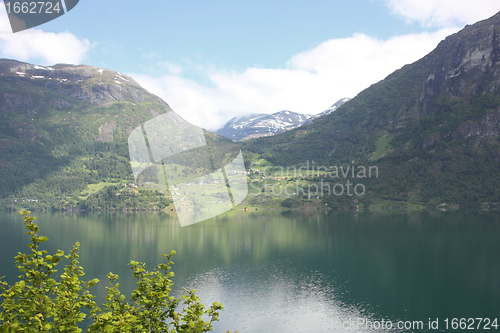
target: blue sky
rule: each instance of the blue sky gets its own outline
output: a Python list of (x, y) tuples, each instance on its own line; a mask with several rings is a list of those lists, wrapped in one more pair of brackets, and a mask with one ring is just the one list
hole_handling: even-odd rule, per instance
[(4, 7), (0, 6), (0, 56), (43, 65), (50, 65), (60, 62), (91, 65), (115, 70), (133, 77), (144, 87), (163, 98), (180, 116), (195, 124), (214, 131), (232, 117), (255, 112), (271, 113), (286, 109), (298, 112), (314, 114), (322, 111), (342, 97), (351, 97), (406, 64), (417, 60), (432, 50), (443, 38), (469, 24), (490, 17), (500, 10), (500, 0), (364, 0), (342, 1), (234, 1), (98, 0), (81, 0), (74, 9), (56, 20), (18, 34), (10, 33)]

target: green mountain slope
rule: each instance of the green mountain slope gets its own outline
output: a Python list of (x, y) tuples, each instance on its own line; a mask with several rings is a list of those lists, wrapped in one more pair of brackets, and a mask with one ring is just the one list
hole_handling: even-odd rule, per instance
[[(368, 198), (389, 199), (406, 203), (478, 205), (484, 202), (498, 202), (500, 195), (499, 159), (500, 149), (500, 12), (491, 18), (466, 27), (461, 31), (446, 38), (429, 54), (420, 60), (395, 72), (382, 81), (373, 85), (342, 106), (335, 112), (312, 124), (272, 137), (252, 140), (246, 143), (245, 150), (261, 156), (276, 165), (287, 166), (311, 163), (328, 168), (332, 166), (354, 166), (357, 173), (360, 166), (378, 166), (379, 177), (363, 178), (354, 177), (353, 181), (365, 184)], [(325, 200), (332, 203), (345, 199), (330, 194)], [(337, 178), (328, 177), (324, 181), (337, 182)]]
[[(162, 209), (171, 203), (169, 195), (152, 189), (135, 187), (129, 160), (128, 135), (133, 129), (150, 119), (166, 112), (173, 112), (166, 102), (144, 90), (131, 78), (110, 70), (92, 67), (60, 64), (50, 67), (43, 67), (6, 59), (0, 59), (0, 207), (10, 209)], [(214, 134), (206, 132), (207, 139), (223, 142), (230, 141)]]

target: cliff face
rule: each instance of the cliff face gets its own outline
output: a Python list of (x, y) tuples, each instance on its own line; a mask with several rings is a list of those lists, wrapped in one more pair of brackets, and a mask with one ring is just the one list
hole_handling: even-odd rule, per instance
[[(481, 105), (482, 109), (468, 117), (452, 131), (439, 133), (439, 137), (456, 139), (459, 134), (465, 139), (475, 137), (474, 144), (468, 146), (472, 148), (476, 148), (489, 137), (498, 137), (500, 131), (499, 120), (500, 109), (494, 101), (499, 93), (500, 83), (500, 13), (487, 20), (479, 22), (471, 26), (467, 26), (460, 32), (448, 37), (440, 43), (434, 53), (423, 59), (422, 65), (432, 69), (430, 73), (423, 83), (421, 100), (423, 116), (431, 111), (433, 100), (445, 96), (459, 109), (461, 105), (481, 96), (489, 98), (491, 102)], [(455, 115), (453, 109), (450, 115)], [(494, 152), (495, 157), (499, 152)], [(424, 149), (428, 146), (424, 143)]]
[[(440, 126), (444, 129), (435, 128), (438, 133), (426, 133), (432, 137), (456, 137), (456, 133), (468, 137), (475, 134), (473, 129), (482, 124), (490, 129), (484, 136), (497, 135), (497, 130), (491, 131), (492, 127), (498, 126), (495, 115), (498, 111), (495, 100), (500, 88), (500, 13), (488, 19), (466, 27), (458, 33), (449, 36), (438, 45), (436, 49), (422, 59), (397, 71), (386, 79), (360, 94), (364, 102), (364, 106), (356, 105), (352, 107), (367, 109), (373, 122), (369, 124), (369, 130), (386, 130), (393, 133), (399, 133), (416, 124), (426, 126), (419, 129), (432, 132), (431, 127)], [(477, 122), (478, 126), (465, 125), (467, 121)], [(429, 141), (419, 143), (423, 147), (429, 147)], [(470, 128), (472, 132), (464, 132), (458, 128)], [(432, 124), (437, 119), (440, 123)], [(448, 127), (453, 122), (453, 128)], [(461, 124), (456, 123), (462, 120)]]
[(500, 84), (500, 74), (498, 65), (500, 53), (500, 13), (491, 18), (466, 27), (460, 32), (448, 37), (438, 45), (435, 51), (422, 60), (422, 66), (432, 68), (431, 72), (424, 82), (424, 93), (423, 100), (427, 100), (440, 93), (450, 93), (456, 96), (464, 96), (485, 93), (497, 92)]

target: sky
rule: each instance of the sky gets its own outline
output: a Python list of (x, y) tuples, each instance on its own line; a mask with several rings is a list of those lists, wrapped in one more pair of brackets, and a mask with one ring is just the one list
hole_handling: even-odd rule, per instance
[(465, 26), (490, 17), (500, 10), (499, 0), (311, 0), (307, 1), (289, 0), (246, 1), (230, 0), (197, 0), (183, 1), (161, 0), (81, 0), (75, 8), (59, 18), (34, 28), (13, 34), (8, 21), (4, 4), (0, 0), (0, 58), (8, 58), (46, 66), (58, 63), (84, 64), (114, 70), (132, 77), (143, 87), (165, 100), (181, 117), (194, 124), (210, 130), (221, 128), (231, 118), (252, 113), (272, 113), (285, 110), (314, 115), (325, 110), (341, 98), (354, 96), (398, 69), (421, 58), (434, 49), (441, 40)]

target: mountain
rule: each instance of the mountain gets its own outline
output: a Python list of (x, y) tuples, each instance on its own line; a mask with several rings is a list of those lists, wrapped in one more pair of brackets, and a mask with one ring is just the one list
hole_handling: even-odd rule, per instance
[(350, 98), (342, 98), (332, 105), (331, 107), (324, 111), (315, 115), (314, 115), (303, 124), (304, 125), (311, 123), (315, 121), (319, 118), (327, 115), (335, 111), (341, 106), (350, 100)]
[[(476, 206), (499, 201), (500, 195), (500, 74), (500, 12), (493, 17), (465, 27), (459, 32), (447, 37), (433, 51), (423, 58), (394, 72), (385, 79), (371, 86), (332, 113), (321, 118), (311, 124), (271, 137), (247, 141), (245, 149), (281, 166), (302, 165), (312, 161), (327, 168), (334, 166), (376, 166), (380, 172), (376, 178), (354, 180), (365, 182), (368, 198), (399, 201), (405, 204), (414, 203), (433, 204), (452, 203), (468, 206)], [(329, 196), (331, 202), (340, 199), (333, 196)], [(333, 182), (337, 179), (326, 179)]]
[(316, 115), (315, 115), (314, 119), (315, 118), (327, 115), (338, 109), (341, 106), (350, 100), (350, 98), (342, 98), (332, 105), (331, 107), (324, 111)]
[(270, 115), (266, 114), (257, 113), (246, 116), (232, 118), (220, 129), (216, 131), (216, 133), (233, 140), (238, 141), (242, 141), (254, 138), (276, 135), (311, 122), (320, 117), (328, 114), (336, 110), (342, 104), (350, 99), (344, 98), (335, 103), (328, 109), (316, 115), (301, 114), (286, 110), (281, 111)]
[(308, 119), (312, 117), (311, 115), (304, 115), (290, 111), (284, 110), (270, 115), (266, 114), (252, 114), (248, 116), (236, 117), (229, 120), (224, 126), (224, 127), (216, 131), (216, 133), (236, 141), (265, 136), (269, 136), (281, 133), (287, 130), (292, 129), (301, 125)]
[[(144, 89), (131, 78), (115, 71), (90, 66), (61, 64), (45, 67), (7, 59), (0, 59), (0, 174), (0, 207), (14, 210), (22, 208), (39, 209), (128, 209), (157, 209), (167, 206), (171, 201), (167, 194), (148, 189), (131, 186), (134, 181), (129, 159), (128, 135), (136, 128), (148, 120), (172, 110), (167, 103)], [(205, 132), (206, 140), (225, 144), (231, 141), (213, 133)]]

